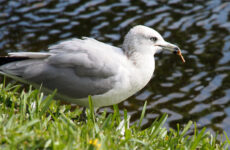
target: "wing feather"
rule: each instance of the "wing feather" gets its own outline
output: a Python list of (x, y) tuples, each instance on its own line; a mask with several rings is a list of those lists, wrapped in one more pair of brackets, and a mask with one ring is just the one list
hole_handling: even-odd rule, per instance
[(32, 83), (38, 84), (42, 84), (44, 87), (52, 90), (57, 89), (60, 94), (74, 98), (83, 98), (89, 95), (93, 95), (102, 94), (112, 89), (115, 84), (117, 74), (119, 67), (116, 62), (125, 59), (121, 54), (124, 52), (120, 49), (100, 42), (91, 38), (87, 38), (83, 40), (78, 39), (74, 39), (67, 41), (62, 42), (56, 45), (49, 47), (49, 52), (45, 53), (26, 52), (16, 53), (12, 53), (8, 54), (13, 57), (13, 56), (28, 57), (32, 59), (26, 60), (13, 62), (0, 66), (0, 71), (14, 76), (18, 76), (23, 79)]

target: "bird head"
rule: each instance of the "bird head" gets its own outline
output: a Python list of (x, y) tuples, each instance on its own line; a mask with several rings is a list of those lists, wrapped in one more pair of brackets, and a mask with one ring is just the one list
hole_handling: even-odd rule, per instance
[(138, 25), (130, 29), (130, 30), (126, 35), (124, 40), (123, 47), (124, 51), (128, 54), (130, 53), (137, 52), (142, 54), (153, 55), (157, 52), (159, 51), (166, 50), (181, 56), (180, 57), (184, 63), (185, 61), (178, 46), (177, 46), (166, 41), (163, 38), (157, 31), (148, 27), (142, 25)]

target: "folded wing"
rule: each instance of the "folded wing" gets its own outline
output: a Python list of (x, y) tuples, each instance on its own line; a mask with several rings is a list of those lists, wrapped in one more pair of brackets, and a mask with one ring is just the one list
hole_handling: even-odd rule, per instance
[(83, 39), (85, 40), (76, 39), (65, 41), (57, 45), (51, 46), (49, 49), (50, 51), (46, 53), (33, 53), (29, 52), (17, 53), (9, 53), (10, 58), (27, 58), (27, 59), (12, 61), (1, 66), (0, 67), (0, 71), (11, 76), (14, 76), (30, 83), (39, 85), (42, 84), (42, 86), (47, 88), (51, 90), (57, 89), (59, 93), (69, 97), (76, 98), (83, 98), (89, 95), (95, 95), (102, 94), (112, 89), (116, 82), (118, 77), (119, 67), (116, 63), (118, 61), (124, 61), (125, 58), (121, 57), (122, 51), (121, 49), (102, 43), (90, 38)]

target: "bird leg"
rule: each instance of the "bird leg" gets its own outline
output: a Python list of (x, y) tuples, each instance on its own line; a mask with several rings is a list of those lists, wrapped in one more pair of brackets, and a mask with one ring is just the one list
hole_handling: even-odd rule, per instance
[(83, 121), (86, 122), (87, 118), (86, 111), (86, 107), (83, 107), (82, 111), (79, 117), (79, 121)]

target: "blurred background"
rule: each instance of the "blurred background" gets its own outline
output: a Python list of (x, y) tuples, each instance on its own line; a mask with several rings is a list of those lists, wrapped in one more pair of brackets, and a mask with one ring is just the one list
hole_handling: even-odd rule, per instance
[[(155, 118), (165, 113), (169, 114), (166, 126), (176, 129), (176, 123), (185, 124), (190, 120), (197, 122), (198, 127), (208, 127), (211, 132), (218, 133), (225, 131), (230, 137), (230, 27), (230, 3), (226, 0), (209, 0), (205, 1), (199, 0), (160, 0), (154, 1), (142, 0), (138, 1), (124, 0), (119, 1), (109, 0), (110, 1), (100, 0), (89, 1), (83, 0), (48, 0), (44, 1), (32, 0), (0, 0), (0, 55), (5, 55), (9, 52), (22, 51), (46, 51), (49, 46), (58, 42), (76, 37), (88, 36), (96, 39), (116, 46), (120, 46), (127, 31), (132, 27), (139, 24), (145, 25), (155, 29), (160, 32), (167, 41), (178, 45), (181, 49), (187, 62), (183, 64), (178, 56), (173, 55), (169, 53), (160, 53), (155, 56), (156, 60), (156, 68), (154, 76), (149, 84), (141, 91), (126, 101), (119, 104), (121, 112), (125, 108), (131, 116), (132, 123), (137, 122), (141, 114), (142, 108), (146, 100), (148, 101), (147, 112), (143, 122), (143, 127), (147, 127), (153, 122)], [(105, 108), (110, 111), (112, 108)]]

